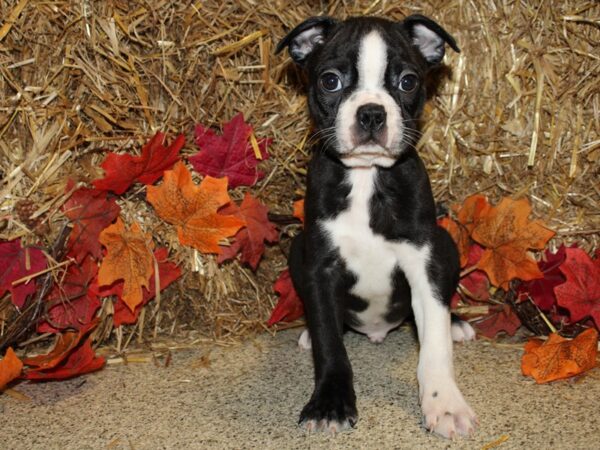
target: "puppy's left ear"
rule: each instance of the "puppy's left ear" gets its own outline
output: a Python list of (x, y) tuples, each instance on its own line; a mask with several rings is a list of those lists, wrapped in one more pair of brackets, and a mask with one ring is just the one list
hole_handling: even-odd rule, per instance
[(438, 24), (434, 21), (423, 15), (415, 14), (405, 18), (402, 24), (412, 39), (413, 45), (417, 47), (429, 64), (434, 65), (439, 64), (443, 59), (445, 52), (445, 42), (456, 52), (461, 52), (458, 47), (454, 38), (449, 34)]
[(317, 47), (323, 43), (329, 31), (338, 21), (327, 16), (320, 16), (310, 18), (298, 25), (283, 38), (278, 44), (274, 53), (279, 53), (284, 47), (288, 47), (289, 54), (295, 62), (300, 65), (304, 65), (308, 57)]

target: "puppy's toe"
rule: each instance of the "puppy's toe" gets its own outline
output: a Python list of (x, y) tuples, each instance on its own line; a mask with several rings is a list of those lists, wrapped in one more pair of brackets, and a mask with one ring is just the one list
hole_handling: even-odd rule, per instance
[(462, 342), (474, 340), (476, 334), (474, 330), (468, 322), (460, 320), (462, 321), (453, 322), (451, 326), (451, 337), (454, 342)]
[(298, 340), (298, 346), (303, 350), (311, 350), (312, 346), (311, 338), (308, 329), (304, 329), (300, 336)]
[(426, 389), (423, 395), (422, 406), (425, 427), (432, 432), (437, 434), (445, 438), (452, 439), (459, 436), (468, 436), (474, 432), (478, 423), (475, 415), (473, 411), (463, 398), (461, 393), (453, 382), (449, 382), (439, 386), (434, 390)]

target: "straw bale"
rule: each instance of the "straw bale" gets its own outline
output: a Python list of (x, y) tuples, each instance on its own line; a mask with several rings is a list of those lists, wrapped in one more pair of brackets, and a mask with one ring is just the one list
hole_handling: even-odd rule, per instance
[[(311, 125), (307, 117), (301, 75), (285, 55), (273, 55), (274, 44), (292, 27), (309, 16), (326, 13), (338, 17), (367, 13), (398, 19), (415, 12), (433, 17), (458, 39), (461, 54), (448, 53), (444, 70), (438, 71), (424, 116), (419, 149), (429, 169), (437, 201), (448, 204), (480, 191), (495, 201), (502, 196), (530, 196), (535, 214), (559, 232), (553, 243), (576, 241), (587, 250), (598, 246), (600, 238), (600, 55), (600, 4), (594, 0), (537, 1), (533, 0), (428, 0), (416, 2), (374, 1), (214, 1), (68, 0), (49, 2), (6, 0), (0, 4), (0, 239), (17, 239), (52, 247), (65, 221), (60, 209), (68, 196), (65, 192), (67, 178), (86, 183), (102, 174), (99, 165), (107, 151), (138, 152), (142, 143), (158, 130), (187, 135), (184, 156), (195, 153), (192, 136), (194, 123), (217, 127), (240, 110), (254, 126), (257, 137), (273, 137), (272, 158), (262, 164), (269, 175), (252, 190), (276, 213), (291, 214), (292, 201), (302, 195)], [(217, 339), (233, 339), (262, 329), (275, 300), (271, 285), (285, 263), (285, 254), (296, 225), (283, 226), (282, 243), (270, 249), (256, 275), (237, 263), (216, 266), (215, 260), (179, 245), (170, 227), (160, 221), (143, 201), (143, 188), (134, 188), (120, 201), (126, 221), (137, 220), (162, 244), (171, 248), (185, 272), (183, 279), (148, 306), (139, 326), (116, 332), (119, 342), (185, 332)], [(2, 331), (14, 320), (6, 297), (0, 304)], [(105, 301), (102, 314), (108, 318), (112, 305)], [(244, 190), (238, 188), (233, 195), (240, 200)], [(108, 325), (102, 332), (107, 336), (112, 332)]]

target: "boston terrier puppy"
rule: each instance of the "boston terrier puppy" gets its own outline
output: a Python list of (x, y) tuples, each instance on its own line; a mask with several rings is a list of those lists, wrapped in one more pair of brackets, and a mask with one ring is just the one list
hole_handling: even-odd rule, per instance
[(449, 303), (457, 285), (460, 267), (456, 246), (448, 233), (436, 224), (436, 211), (428, 174), (414, 147), (419, 137), (418, 119), (426, 99), (425, 78), (429, 70), (443, 60), (446, 44), (458, 52), (456, 41), (436, 22), (421, 15), (412, 15), (399, 22), (373, 17), (358, 17), (340, 21), (325, 16), (310, 18), (296, 27), (278, 44), (277, 53), (287, 46), (292, 59), (308, 74), (308, 103), (318, 141), (308, 168), (304, 231), (295, 237), (290, 250), (289, 265), (294, 286), (304, 303), (308, 331), (301, 336), (300, 345), (312, 347), (315, 375), (314, 393), (300, 414), (300, 424), (307, 429), (335, 432), (354, 427), (358, 418), (351, 366), (343, 342), (343, 333), (346, 326), (364, 334), (375, 343), (381, 343), (389, 331), (397, 327), (412, 313), (417, 327), (420, 351), (417, 373), (421, 406), (426, 428), (446, 438), (471, 434), (477, 423), (476, 416), (464, 399), (454, 380), (452, 356), (452, 340), (468, 340), (474, 337), (473, 329), (465, 322), (450, 319)]

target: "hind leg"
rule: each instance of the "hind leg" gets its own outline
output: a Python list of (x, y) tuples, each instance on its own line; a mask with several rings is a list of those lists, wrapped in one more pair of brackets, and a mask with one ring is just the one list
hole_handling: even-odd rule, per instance
[(470, 324), (466, 321), (462, 320), (455, 315), (451, 313), (451, 337), (454, 342), (464, 342), (474, 340), (476, 335), (475, 331)]

